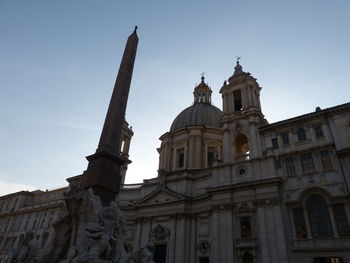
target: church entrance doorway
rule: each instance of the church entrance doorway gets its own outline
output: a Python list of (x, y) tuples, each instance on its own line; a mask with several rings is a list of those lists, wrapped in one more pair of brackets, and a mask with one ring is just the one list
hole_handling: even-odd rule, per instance
[(166, 254), (167, 246), (166, 244), (162, 244), (160, 245), (155, 245), (154, 255), (154, 259), (155, 263), (166, 263)]

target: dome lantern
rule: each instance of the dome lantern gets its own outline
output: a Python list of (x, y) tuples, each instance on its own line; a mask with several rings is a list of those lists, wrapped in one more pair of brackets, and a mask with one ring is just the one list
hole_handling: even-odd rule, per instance
[(176, 117), (171, 126), (170, 132), (174, 132), (188, 126), (203, 126), (215, 128), (220, 129), (219, 122), (222, 116), (223, 112), (218, 108), (211, 104), (211, 97), (212, 91), (205, 81), (204, 75), (202, 73), (201, 81), (195, 88), (193, 93), (194, 95), (194, 101), (193, 105), (185, 109)]
[(201, 79), (201, 83), (196, 86), (193, 93), (194, 95), (194, 104), (199, 103), (206, 103), (211, 104), (211, 97), (212, 91), (208, 85), (204, 82), (205, 78), (203, 73), (202, 75)]

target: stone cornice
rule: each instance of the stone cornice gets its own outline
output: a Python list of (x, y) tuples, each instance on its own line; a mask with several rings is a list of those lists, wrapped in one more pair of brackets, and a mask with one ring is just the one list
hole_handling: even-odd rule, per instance
[(349, 155), (350, 153), (350, 148), (348, 148), (350, 147), (346, 148), (336, 151), (337, 154), (341, 156), (345, 155)]
[(274, 177), (272, 178), (268, 178), (260, 179), (253, 181), (242, 182), (234, 184), (227, 185), (221, 186), (214, 186), (207, 189), (208, 191), (208, 193), (212, 193), (219, 192), (235, 190), (235, 189), (252, 188), (260, 187), (269, 184), (278, 184), (278, 185), (282, 184), (283, 181), (282, 178), (278, 177)]
[(296, 122), (305, 121), (306, 119), (310, 119), (322, 117), (326, 117), (330, 114), (340, 113), (343, 112), (350, 111), (350, 102), (343, 104), (339, 105), (322, 110), (309, 113), (291, 118), (273, 123), (260, 127), (259, 126), (259, 130), (263, 132), (264, 131), (270, 130), (275, 128), (287, 125), (289, 125)]
[(26, 195), (31, 195), (32, 193), (28, 191), (18, 191), (20, 192), (11, 193), (0, 197), (0, 201), (4, 199), (5, 199), (17, 196)]
[(50, 203), (38, 206), (26, 207), (16, 210), (12, 210), (4, 212), (0, 214), (0, 218), (11, 216), (13, 216), (25, 214), (41, 211), (54, 208), (62, 207), (63, 205), (63, 200), (58, 202), (52, 203)]
[(226, 123), (230, 123), (236, 121), (245, 120), (250, 118), (251, 117), (257, 117), (260, 121), (255, 122), (265, 124), (264, 121), (265, 121), (264, 116), (260, 109), (255, 107), (254, 108), (240, 111), (240, 112), (229, 113), (225, 113), (221, 119), (220, 123), (222, 125)]
[(297, 155), (308, 152), (315, 151), (326, 150), (331, 148), (332, 150), (337, 151), (335, 150), (335, 146), (333, 143), (329, 143), (322, 145), (316, 145), (313, 143), (312, 147), (308, 147), (307, 149), (303, 149), (299, 150), (295, 149), (291, 151), (281, 151), (280, 153), (276, 152), (272, 152), (268, 154), (264, 155), (267, 157), (274, 157), (278, 156), (280, 158), (287, 157), (285, 156)]
[(206, 132), (204, 131), (212, 132), (221, 133), (221, 129), (205, 125), (190, 125), (180, 129), (173, 132), (167, 132), (160, 136), (159, 139), (159, 140), (163, 141), (165, 139), (169, 137), (172, 138), (180, 134), (188, 134), (189, 130), (194, 129), (200, 130)]

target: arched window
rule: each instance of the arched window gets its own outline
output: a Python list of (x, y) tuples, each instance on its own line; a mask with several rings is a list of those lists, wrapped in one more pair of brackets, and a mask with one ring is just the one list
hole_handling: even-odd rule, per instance
[(299, 128), (297, 131), (298, 140), (301, 141), (306, 140), (306, 133), (304, 129), (305, 128)]
[(249, 155), (249, 151), (248, 138), (243, 134), (238, 134), (236, 137), (235, 142), (235, 146), (236, 156), (239, 157), (246, 157)]
[(125, 141), (126, 140), (122, 140), (120, 147), (120, 151), (122, 155), (124, 153)]
[(333, 236), (333, 232), (331, 223), (328, 210), (327, 202), (322, 196), (318, 195), (311, 195), (306, 201), (306, 205), (308, 216), (312, 237), (329, 237)]
[(242, 110), (243, 109), (242, 105), (242, 101), (241, 90), (237, 90), (233, 92), (234, 102), (234, 111), (237, 112)]
[(253, 263), (253, 257), (250, 253), (246, 253), (243, 255), (243, 259), (242, 262), (245, 263)]

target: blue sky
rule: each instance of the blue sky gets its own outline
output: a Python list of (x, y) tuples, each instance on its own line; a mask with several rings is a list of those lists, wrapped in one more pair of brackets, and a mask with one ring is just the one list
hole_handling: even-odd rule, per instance
[(262, 1), (164, 1), (149, 0), (139, 1), (93, 0), (59, 1), (37, 0), (0, 0), (0, 194), (24, 188), (33, 189), (51, 189), (67, 185), (65, 178), (80, 174), (87, 168), (85, 157), (95, 151), (126, 40), (136, 23), (139, 27), (138, 34), (140, 39), (126, 116), (135, 133), (131, 144), (130, 157), (132, 161), (127, 174), (127, 182), (132, 183), (156, 176), (158, 158), (156, 150), (160, 143), (158, 138), (169, 129), (173, 120), (180, 111), (191, 104), (193, 88), (200, 80), (200, 73), (205, 72), (206, 80), (213, 89), (213, 103), (221, 108), (221, 98), (218, 92), (224, 80), (232, 75), (236, 56), (240, 56), (244, 70), (251, 72), (262, 87), (261, 100), (263, 112), (269, 123), (313, 111), (317, 105), (324, 108), (348, 102), (350, 93), (348, 77), (350, 73), (350, 2), (346, 0)]

